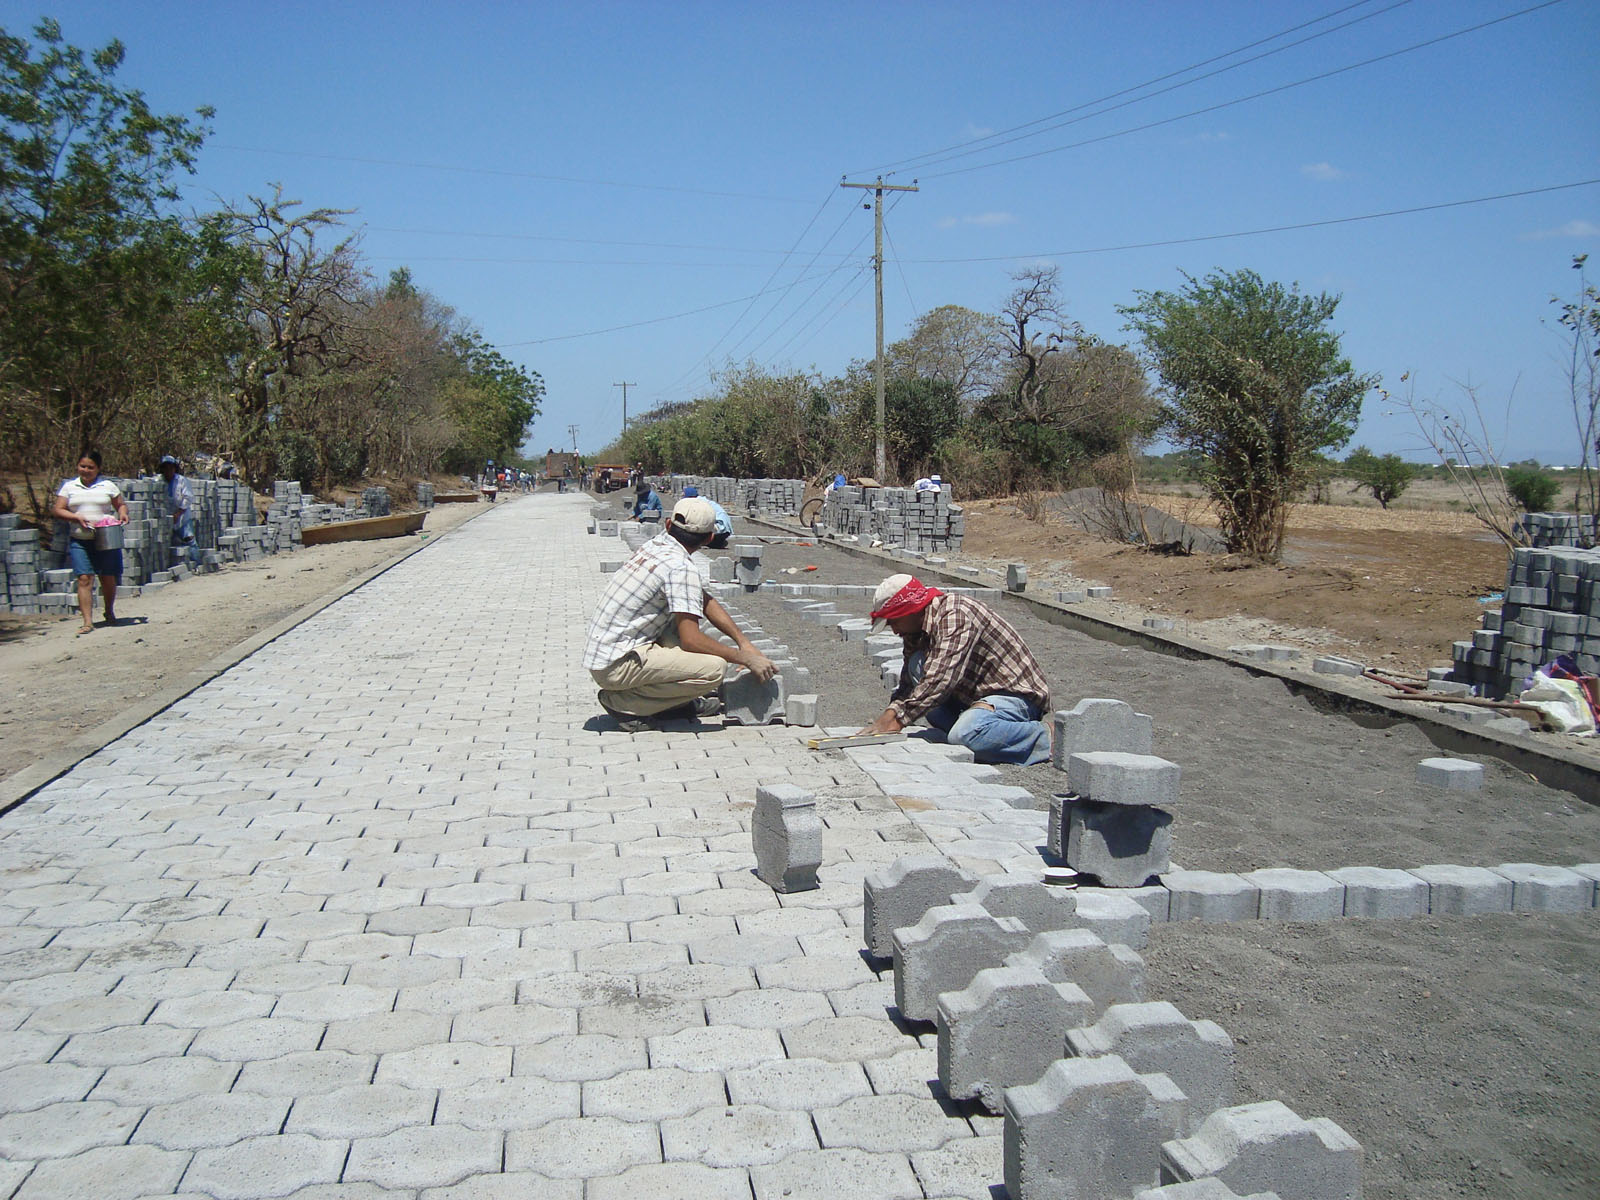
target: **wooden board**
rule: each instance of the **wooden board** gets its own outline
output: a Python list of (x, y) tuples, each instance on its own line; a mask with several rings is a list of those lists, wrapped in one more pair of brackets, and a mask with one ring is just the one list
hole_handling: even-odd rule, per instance
[(302, 545), (318, 545), (347, 541), (379, 539), (402, 536), (419, 531), (423, 526), (426, 512), (416, 512), (324, 524), (301, 529)]

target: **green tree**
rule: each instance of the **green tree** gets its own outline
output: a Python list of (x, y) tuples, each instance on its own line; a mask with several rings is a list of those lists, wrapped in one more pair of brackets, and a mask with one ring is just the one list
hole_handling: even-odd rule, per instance
[(1517, 464), (1505, 468), (1504, 479), (1507, 492), (1523, 511), (1532, 512), (1548, 511), (1555, 500), (1560, 488), (1558, 481), (1541, 471), (1537, 465)]
[(1416, 469), (1393, 452), (1378, 456), (1365, 446), (1358, 446), (1345, 460), (1345, 470), (1354, 481), (1356, 490), (1368, 490), (1384, 509), (1405, 491), (1415, 476)]
[(1160, 377), (1166, 397), (1161, 426), (1175, 444), (1197, 451), (1203, 463), (1203, 482), (1219, 510), (1225, 539), (1231, 550), (1266, 562), (1280, 559), (1289, 501), (1302, 489), (1314, 454), (1345, 445), (1353, 432), (1365, 393), (1377, 383), (1377, 376), (1357, 374), (1342, 353), (1338, 335), (1327, 327), (1338, 305), (1337, 295), (1304, 296), (1245, 269), (1187, 279), (1181, 292), (1138, 292), (1137, 304), (1120, 309), (1143, 340), (1148, 359)]
[(119, 41), (89, 53), (64, 42), (59, 24), (47, 18), (34, 29), (35, 44), (0, 29), (0, 348), (0, 407), (8, 414), (0, 433), (11, 456), (49, 460), (55, 466), (104, 436), (132, 396), (171, 371), (172, 352), (184, 343), (184, 311), (191, 297), (198, 247), (173, 211), (176, 175), (191, 170), (212, 113), (203, 107), (191, 117), (155, 114), (139, 91), (122, 88), (115, 79), (126, 52)]

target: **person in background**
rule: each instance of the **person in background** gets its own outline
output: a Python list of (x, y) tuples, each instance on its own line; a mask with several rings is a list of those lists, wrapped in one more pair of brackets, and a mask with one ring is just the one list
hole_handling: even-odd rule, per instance
[(100, 550), (95, 547), (93, 531), (97, 525), (107, 523), (126, 524), (128, 520), (127, 506), (115, 481), (101, 477), (102, 458), (96, 450), (87, 450), (77, 462), (77, 478), (65, 480), (59, 489), (53, 511), (54, 517), (72, 524), (68, 560), (77, 578), (77, 594), (82, 623), (79, 635), (93, 632), (92, 591), (94, 577), (99, 576), (106, 624), (115, 624), (115, 597), (123, 566), (121, 549)]
[(184, 557), (192, 566), (196, 557), (196, 541), (194, 531), (194, 498), (192, 489), (186, 477), (179, 472), (179, 460), (173, 455), (166, 455), (160, 460), (159, 469), (165, 484), (169, 507), (172, 516), (171, 541), (174, 549), (181, 549)]
[(643, 512), (652, 512), (657, 515), (652, 519), (659, 520), (663, 509), (662, 501), (659, 496), (650, 486), (647, 481), (641, 478), (636, 482), (636, 498), (632, 513), (633, 520), (640, 520)]
[(886, 709), (861, 734), (893, 734), (923, 718), (950, 743), (968, 746), (977, 762), (1037, 765), (1051, 758), (1051, 733), (1043, 718), (1050, 708), (1049, 690), (1042, 669), (1015, 628), (987, 606), (965, 595), (948, 595), (905, 573), (887, 577), (875, 592), (871, 619), (885, 622), (902, 638), (904, 658), (900, 683)]
[[(710, 505), (714, 514), (714, 526), (715, 530), (712, 540), (707, 544), (706, 549), (717, 550), (726, 548), (731, 538), (733, 530), (730, 516), (720, 504), (708, 498), (704, 498), (706, 503)], [(701, 498), (696, 486), (690, 485), (683, 488), (683, 498)]]

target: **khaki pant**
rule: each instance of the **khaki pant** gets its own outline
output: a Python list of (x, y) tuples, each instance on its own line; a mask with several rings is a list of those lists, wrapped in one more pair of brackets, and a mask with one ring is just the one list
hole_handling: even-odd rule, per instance
[(616, 711), (639, 717), (649, 717), (679, 706), (716, 691), (723, 680), (726, 663), (720, 656), (687, 652), (679, 645), (675, 629), (669, 628), (660, 642), (644, 645), (606, 668), (590, 670), (599, 688), (606, 693), (606, 701)]

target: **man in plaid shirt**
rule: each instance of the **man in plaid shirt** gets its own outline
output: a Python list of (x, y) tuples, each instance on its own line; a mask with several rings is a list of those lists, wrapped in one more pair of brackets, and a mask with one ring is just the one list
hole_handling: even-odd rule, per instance
[(1049, 690), (1041, 668), (1015, 629), (990, 608), (968, 597), (944, 593), (905, 573), (888, 577), (875, 593), (872, 619), (883, 620), (903, 639), (905, 657), (900, 684), (884, 712), (862, 734), (894, 733), (924, 717), (951, 742), (971, 747), (976, 761), (1039, 764), (1051, 758), (1051, 734), (1043, 719), (1050, 706)]
[[(719, 691), (727, 661), (746, 668), (765, 683), (777, 673), (775, 664), (754, 647), (720, 603), (705, 592), (691, 555), (717, 536), (715, 510), (706, 499), (697, 497), (680, 499), (662, 532), (642, 546), (611, 579), (589, 628), (583, 662), (600, 688), (599, 703), (626, 731), (637, 732), (650, 726), (650, 718), (666, 716), (708, 716), (720, 711)], [(732, 649), (706, 635), (699, 627), (702, 616), (737, 643)]]

